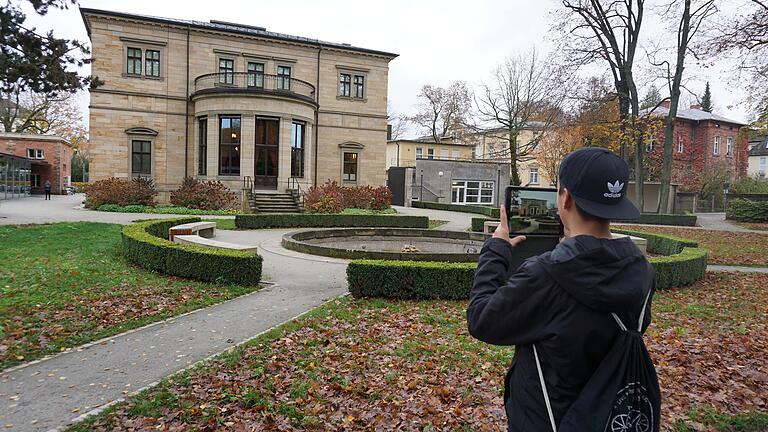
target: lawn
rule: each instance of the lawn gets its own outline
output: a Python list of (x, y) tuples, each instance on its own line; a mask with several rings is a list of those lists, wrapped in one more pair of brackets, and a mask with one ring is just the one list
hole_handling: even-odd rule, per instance
[[(505, 431), (505, 417), (501, 403), (503, 375), (512, 355), (512, 348), (487, 346), (472, 339), (465, 330), (465, 302), (434, 301), (414, 302), (341, 298), (200, 366), (179, 374), (78, 426), (72, 431), (151, 430), (476, 430)], [(664, 431), (715, 430), (756, 431), (768, 424), (768, 367), (763, 359), (768, 358), (768, 275), (712, 273), (689, 288), (659, 292), (654, 303), (654, 322), (646, 338), (661, 379), (664, 401)]]
[(732, 232), (685, 228), (629, 225), (617, 225), (617, 227), (638, 231), (671, 235), (697, 241), (700, 246), (709, 250), (708, 264), (756, 266), (768, 266), (768, 233)]
[(119, 254), (121, 225), (75, 222), (20, 227), (0, 226), (0, 349), (0, 369), (121, 332), (247, 293), (255, 288), (230, 285), (204, 283), (159, 275), (130, 265)]

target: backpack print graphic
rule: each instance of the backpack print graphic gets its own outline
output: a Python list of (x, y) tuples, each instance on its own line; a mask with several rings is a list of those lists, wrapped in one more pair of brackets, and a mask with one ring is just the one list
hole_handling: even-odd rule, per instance
[(605, 427), (605, 432), (648, 432), (653, 430), (654, 411), (645, 389), (639, 382), (635, 382), (621, 389), (617, 394), (615, 402)]

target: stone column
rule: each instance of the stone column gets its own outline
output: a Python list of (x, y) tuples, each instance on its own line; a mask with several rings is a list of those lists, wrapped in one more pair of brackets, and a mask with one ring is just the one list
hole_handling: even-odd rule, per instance
[(284, 116), (280, 118), (279, 155), (277, 189), (280, 192), (284, 192), (288, 188), (288, 184), (291, 172), (291, 152), (292, 130), (292, 118)]
[(207, 118), (207, 172), (206, 177), (210, 178), (214, 178), (218, 177), (219, 141), (219, 125), (218, 116), (214, 114), (210, 114)]
[(251, 114), (243, 114), (241, 117), (241, 138), (240, 165), (241, 179), (246, 176), (253, 178), (254, 174), (255, 142), (255, 115)]

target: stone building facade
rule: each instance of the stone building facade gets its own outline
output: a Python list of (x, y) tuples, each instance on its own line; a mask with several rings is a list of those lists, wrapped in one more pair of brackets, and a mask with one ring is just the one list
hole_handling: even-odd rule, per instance
[(246, 185), (259, 190), (281, 191), (301, 185), (303, 189), (330, 179), (352, 185), (380, 185), (385, 183), (388, 65), (396, 54), (277, 33), (259, 27), (216, 21), (202, 22), (144, 16), (80, 8), (92, 44), (93, 58), (92, 73), (105, 83), (90, 92), (91, 179), (146, 176), (154, 179), (163, 201), (187, 177), (220, 180), (235, 191)]
[[(553, 182), (547, 177), (546, 172), (539, 166), (535, 144), (540, 139), (545, 125), (538, 122), (531, 122), (519, 131), (517, 137), (518, 154), (525, 153), (517, 158), (516, 162), (520, 185), (534, 187), (547, 187), (554, 186)], [(474, 159), (476, 160), (510, 164), (509, 139), (507, 130), (503, 128), (490, 128), (481, 132), (470, 134), (469, 139), (474, 145)]]
[(8, 133), (2, 132), (0, 136), (0, 155), (9, 155), (8, 159), (0, 162), (0, 199), (15, 197), (31, 194), (42, 194), (45, 181), (50, 181), (52, 194), (66, 194), (65, 188), (70, 185), (71, 174), (71, 163), (73, 151), (70, 143), (61, 137), (55, 136), (19, 133)]

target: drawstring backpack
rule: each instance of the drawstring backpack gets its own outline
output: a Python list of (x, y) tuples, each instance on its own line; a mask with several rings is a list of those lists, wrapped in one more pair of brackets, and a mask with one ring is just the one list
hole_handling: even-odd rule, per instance
[(566, 412), (558, 428), (554, 418), (537, 350), (534, 344), (533, 349), (544, 399), (553, 432), (658, 432), (660, 417), (660, 391), (656, 372), (642, 338), (642, 325), (648, 301), (653, 290), (651, 288), (646, 298), (639, 319), (637, 331), (628, 329), (616, 314), (612, 314), (621, 331), (610, 349), (575, 401)]

